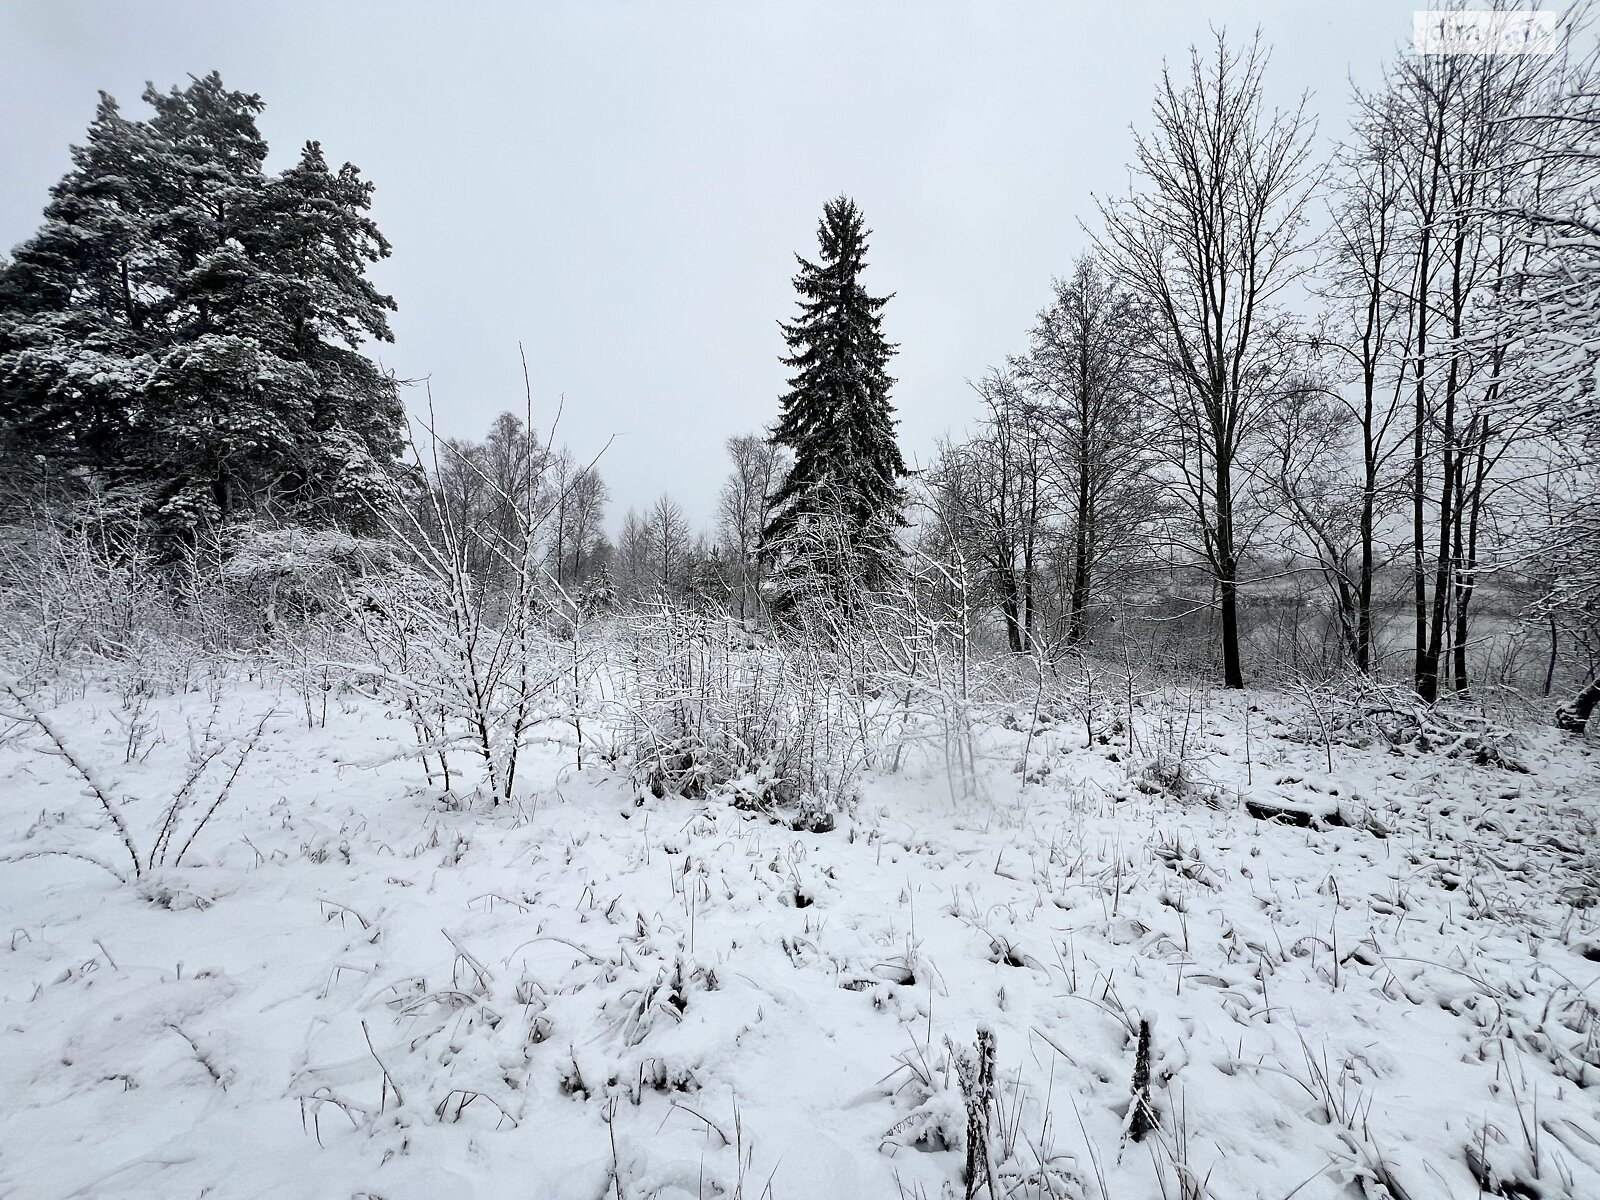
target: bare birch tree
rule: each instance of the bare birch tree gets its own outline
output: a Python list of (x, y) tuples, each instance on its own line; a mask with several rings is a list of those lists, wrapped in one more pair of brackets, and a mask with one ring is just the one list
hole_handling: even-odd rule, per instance
[(785, 468), (783, 450), (760, 435), (740, 435), (728, 439), (726, 445), (731, 465), (731, 471), (721, 490), (717, 517), (719, 534), (730, 558), (740, 617), (744, 621), (757, 610), (760, 597), (761, 571), (760, 548), (762, 531), (770, 516), (770, 503), (782, 479)]

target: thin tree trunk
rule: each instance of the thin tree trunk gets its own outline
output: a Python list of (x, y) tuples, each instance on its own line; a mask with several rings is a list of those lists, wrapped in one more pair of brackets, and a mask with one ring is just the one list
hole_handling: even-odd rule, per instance
[(1428, 300), (1427, 293), (1430, 274), (1431, 236), (1425, 225), (1421, 233), (1416, 287), (1412, 302), (1416, 307), (1415, 403), (1413, 436), (1412, 525), (1415, 634), (1414, 685), (1418, 693), (1428, 699), (1425, 672), (1427, 657), (1427, 583), (1425, 565), (1425, 464), (1427, 405), (1426, 371), (1427, 367)]
[(1077, 504), (1073, 567), (1067, 640), (1070, 646), (1078, 646), (1082, 641), (1084, 630), (1083, 612), (1086, 606), (1089, 584), (1089, 546), (1090, 512), (1092, 499), (1091, 430), (1094, 415), (1090, 391), (1091, 385), (1089, 362), (1091, 349), (1086, 330), (1080, 340), (1078, 360), (1076, 464), (1077, 474)]
[(1372, 599), (1374, 564), (1374, 519), (1377, 484), (1377, 456), (1373, 437), (1375, 376), (1369, 357), (1364, 379), (1364, 404), (1362, 424), (1363, 444), (1363, 481), (1362, 504), (1359, 521), (1360, 563), (1357, 584), (1357, 622), (1355, 654), (1358, 670), (1365, 674), (1371, 673), (1372, 625)]
[(1068, 644), (1075, 646), (1080, 644), (1084, 631), (1083, 613), (1086, 606), (1089, 587), (1089, 524), (1090, 490), (1089, 469), (1086, 459), (1080, 455), (1078, 487), (1078, 510), (1074, 542), (1073, 570), (1069, 609)]
[[(1488, 453), (1489, 429), (1486, 421), (1482, 426), (1476, 440), (1474, 474), (1469, 501), (1464, 505), (1466, 529), (1464, 544), (1458, 547), (1459, 560), (1455, 593), (1455, 690), (1463, 693), (1468, 690), (1468, 670), (1466, 654), (1469, 637), (1469, 609), (1476, 585), (1477, 549), (1486, 480), (1489, 468)], [(1458, 512), (1458, 530), (1461, 523), (1461, 516)]]
[[(1231, 456), (1219, 452), (1215, 457), (1216, 480), (1216, 564), (1219, 595), (1225, 687), (1239, 689), (1244, 687), (1238, 629), (1237, 588), (1237, 562), (1235, 557), (1231, 485)], [(1219, 451), (1224, 441), (1220, 435), (1217, 439)]]
[(1446, 384), (1443, 423), (1441, 434), (1442, 465), (1439, 507), (1439, 532), (1427, 645), (1419, 673), (1419, 695), (1425, 702), (1432, 703), (1438, 698), (1439, 678), (1452, 569), (1452, 534), (1459, 502), (1455, 493), (1457, 474), (1454, 421), (1459, 375), (1459, 358), (1453, 354)]
[(1038, 481), (1039, 475), (1036, 457), (1029, 467), (1030, 490), (1028, 522), (1024, 534), (1023, 559), (1023, 604), (1024, 620), (1023, 631), (1025, 647), (1031, 652), (1036, 645), (1034, 637), (1035, 611), (1035, 549), (1040, 507)]

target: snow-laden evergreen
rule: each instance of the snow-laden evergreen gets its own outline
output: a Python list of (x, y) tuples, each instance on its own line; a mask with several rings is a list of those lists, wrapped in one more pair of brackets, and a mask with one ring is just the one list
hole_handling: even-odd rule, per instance
[(166, 92), (146, 89), (149, 119), (129, 119), (105, 93), (83, 144), (73, 149), (73, 168), (52, 190), (42, 226), (0, 273), (0, 431), (23, 456), (42, 455), (54, 475), (83, 473), (102, 486), (129, 490), (146, 512), (171, 528), (189, 528), (207, 517), (234, 518), (270, 502), (282, 513), (352, 519), (383, 489), (400, 445), (401, 409), (394, 382), (361, 352), (365, 342), (392, 340), (387, 315), (395, 304), (366, 278), (366, 267), (388, 255), (390, 247), (369, 216), (372, 188), (349, 163), (333, 170), (316, 142), (307, 143), (294, 167), (273, 176), (263, 170), (268, 148), (257, 127), (261, 98), (228, 89), (215, 73)]
[(793, 281), (799, 296), (799, 316), (781, 326), (790, 353), (782, 361), (793, 370), (771, 439), (794, 453), (794, 465), (772, 499), (763, 541), (773, 565), (773, 592), (778, 608), (791, 607), (800, 593), (814, 587), (839, 598), (853, 587), (879, 587), (893, 575), (898, 556), (895, 540), (903, 498), (899, 481), (907, 473), (896, 438), (887, 366), (895, 349), (881, 332), (882, 310), (891, 296), (871, 297), (861, 281), (870, 234), (855, 203), (842, 195), (828, 202), (818, 227), (819, 253), (816, 263), (796, 255), (800, 268)]

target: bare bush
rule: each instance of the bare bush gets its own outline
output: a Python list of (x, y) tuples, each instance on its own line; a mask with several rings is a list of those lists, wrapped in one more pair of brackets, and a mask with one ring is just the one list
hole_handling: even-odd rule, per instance
[(722, 790), (737, 806), (783, 814), (797, 826), (825, 830), (854, 803), (857, 777), (866, 762), (869, 743), (866, 700), (852, 673), (850, 655), (806, 637), (776, 641), (752, 635), (731, 617), (686, 611), (663, 602), (615, 621), (611, 670), (618, 717), (640, 787), (659, 797), (671, 793), (695, 797)]
[(229, 797), (244, 766), (257, 747), (275, 710), (266, 711), (243, 736), (219, 730), (215, 706), (199, 737), (192, 738), (188, 762), (180, 784), (163, 803), (153, 836), (142, 854), (128, 812), (130, 798), (117, 781), (105, 778), (89, 756), (71, 742), (61, 725), (14, 679), (0, 679), (0, 689), (14, 707), (9, 711), (0, 710), (0, 716), (28, 723), (44, 736), (43, 753), (61, 760), (86, 784), (85, 796), (95, 801), (129, 861), (126, 873), (82, 846), (50, 847), (10, 856), (13, 861), (48, 856), (62, 856), (90, 862), (124, 881), (142, 879), (162, 866), (177, 867)]

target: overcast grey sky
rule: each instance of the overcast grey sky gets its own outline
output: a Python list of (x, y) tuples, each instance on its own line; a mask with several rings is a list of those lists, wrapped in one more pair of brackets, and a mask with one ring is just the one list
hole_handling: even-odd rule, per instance
[(1296, 2), (936, 3), (355, 3), (8, 0), (0, 8), (0, 242), (9, 247), (28, 236), (104, 88), (133, 115), (144, 80), (166, 87), (212, 69), (268, 103), (261, 125), (280, 167), (311, 137), (377, 183), (375, 214), (395, 251), (375, 277), (397, 299), (396, 340), (380, 357), (405, 377), (429, 376), (443, 430), (477, 437), (497, 411), (522, 408), (518, 340), (526, 347), (542, 429), (564, 394), (563, 439), (585, 457), (617, 434), (601, 468), (613, 492), (612, 529), (625, 511), (670, 490), (698, 526), (709, 523), (725, 468), (723, 439), (770, 423), (784, 382), (776, 320), (792, 313), (793, 252), (812, 254), (822, 202), (841, 191), (855, 197), (873, 230), (868, 287), (895, 294), (884, 323), (901, 350), (892, 368), (906, 457), (925, 462), (935, 437), (967, 425), (976, 410), (966, 382), (1022, 346), (1032, 315), (1084, 245), (1092, 194), (1125, 187), (1131, 123), (1143, 124), (1163, 58), (1176, 60), (1215, 23), (1244, 36), (1259, 25), (1275, 50), (1267, 84), (1280, 102), (1311, 89), (1324, 144), (1343, 128), (1350, 74), (1367, 83), (1410, 34), (1413, 3), (1378, 0)]

